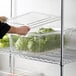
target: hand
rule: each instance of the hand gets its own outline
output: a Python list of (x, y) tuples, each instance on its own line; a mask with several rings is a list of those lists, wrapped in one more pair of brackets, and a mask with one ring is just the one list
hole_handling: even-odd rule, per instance
[(7, 21), (7, 17), (3, 16), (1, 16), (0, 19), (1, 22), (3, 22)]
[(11, 26), (10, 31), (9, 29), (8, 33), (12, 33), (22, 35), (26, 35), (30, 29), (28, 26), (23, 26), (17, 27)]
[(30, 29), (28, 26), (19, 26), (21, 27), (17, 27), (16, 32), (18, 34), (22, 35), (26, 35)]

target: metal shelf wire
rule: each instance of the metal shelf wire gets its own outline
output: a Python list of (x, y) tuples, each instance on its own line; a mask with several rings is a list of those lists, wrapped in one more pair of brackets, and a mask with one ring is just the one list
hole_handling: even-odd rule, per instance
[[(41, 53), (34, 53), (22, 52), (18, 52), (16, 51), (13, 53), (17, 54), (23, 58), (32, 59), (33, 60), (45, 62), (50, 63), (56, 64), (60, 65), (60, 49), (57, 50), (55, 51), (56, 50), (52, 51), (54, 50), (50, 51), (49, 51)], [(63, 65), (74, 62), (76, 61), (76, 51), (74, 50), (69, 50), (65, 49), (64, 52), (65, 50), (63, 57)]]
[[(55, 16), (51, 15), (52, 16), (41, 13), (33, 12), (31, 12), (20, 16), (18, 16), (8, 20), (8, 24), (9, 23), (20, 25), (26, 25), (26, 24), (32, 28), (35, 27), (40, 27), (38, 26), (42, 27), (40, 26), (45, 25), (53, 22), (60, 21), (60, 17)], [(37, 53), (25, 52), (20, 51), (22, 52), (17, 51), (14, 47), (13, 49), (13, 45), (11, 46), (12, 48), (11, 49), (11, 53), (9, 50), (9, 53), (13, 54), (17, 54), (23, 58), (32, 59), (33, 60), (45, 62), (49, 63), (58, 64), (60, 65), (61, 51), (60, 49), (53, 50), (41, 53)], [(74, 62), (76, 61), (76, 51), (74, 50), (72, 50), (64, 49), (63, 59), (63, 63), (64, 65), (69, 63)], [(12, 41), (12, 39), (9, 40)], [(10, 43), (12, 43), (11, 41)], [(8, 54), (8, 51), (7, 52)]]
[[(0, 54), (5, 54), (5, 53), (9, 54), (18, 55), (23, 58), (25, 59), (29, 59), (37, 61), (45, 62), (49, 63), (56, 64), (60, 65), (60, 49), (48, 51), (46, 52), (38, 53), (24, 52), (20, 52), (16, 50), (13, 51), (13, 49), (10, 53), (9, 49), (11, 48), (9, 48), (2, 50), (0, 48)], [(63, 62), (64, 65), (67, 64), (74, 62), (76, 62), (76, 50), (64, 49)]]

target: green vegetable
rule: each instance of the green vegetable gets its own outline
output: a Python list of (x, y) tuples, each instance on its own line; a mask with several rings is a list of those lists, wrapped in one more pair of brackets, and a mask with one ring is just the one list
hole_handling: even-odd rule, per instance
[(12, 43), (14, 46), (16, 42), (20, 36), (18, 35), (11, 35), (12, 41), (13, 41)]
[[(61, 39), (60, 41), (61, 38), (59, 33), (51, 33), (53, 32), (57, 32), (51, 28), (40, 28), (38, 32), (32, 32), (31, 35), (29, 33), (28, 37), (21, 37), (17, 40), (15, 44), (16, 48), (16, 49), (24, 51), (34, 52), (38, 52), (51, 51), (49, 50), (60, 48), (60, 43)], [(65, 39), (64, 41), (65, 45), (67, 40), (64, 38)], [(44, 35), (43, 36), (43, 34), (44, 34)]]
[(45, 45), (46, 50), (50, 50), (53, 49), (61, 47), (60, 46), (60, 34), (54, 34), (46, 36), (46, 47)]
[(0, 48), (10, 47), (9, 46), (9, 38), (7, 34), (1, 39), (0, 40)]
[(44, 43), (45, 45), (44, 39), (37, 36), (33, 36), (31, 41), (30, 39), (28, 42), (28, 50), (34, 52), (39, 52), (44, 51)]
[(41, 33), (46, 33), (53, 32), (55, 31), (51, 28), (40, 28), (38, 32)]
[(28, 38), (26, 37), (21, 37), (16, 41), (15, 45), (16, 49), (21, 50), (26, 50), (24, 51), (28, 50), (27, 47), (28, 42)]
[(38, 42), (33, 40), (29, 40), (28, 42), (28, 46), (27, 46), (29, 51), (35, 52), (36, 51), (39, 49), (38, 46)]

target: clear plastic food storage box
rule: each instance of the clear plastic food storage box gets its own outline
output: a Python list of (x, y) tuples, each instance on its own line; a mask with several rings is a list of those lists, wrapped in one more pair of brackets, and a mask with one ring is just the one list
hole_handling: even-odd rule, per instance
[[(28, 33), (27, 35), (22, 36), (13, 34), (13, 36), (11, 33), (10, 37), (10, 41), (11, 53), (18, 54), (23, 57), (26, 58), (33, 59), (41, 61), (50, 62), (51, 59), (56, 63), (57, 61), (58, 64), (60, 61), (60, 53), (61, 35), (60, 37), (61, 33), (61, 20), (59, 16), (45, 14), (45, 13), (34, 12), (31, 12), (27, 13), (23, 15), (18, 16), (8, 20), (7, 22), (10, 24), (11, 24), (17, 27), (24, 25), (26, 25), (30, 27), (31, 29)], [(56, 62), (55, 62), (56, 57), (56, 53), (54, 54), (53, 52), (57, 51), (58, 53), (58, 61), (57, 59)], [(50, 56), (51, 54), (52, 56), (52, 57)], [(54, 59), (52, 59), (53, 58), (54, 56)]]
[(31, 71), (31, 72), (28, 70), (24, 70), (17, 68), (19, 69), (14, 69), (14, 72), (13, 73), (5, 71), (0, 71), (0, 76), (46, 76), (44, 75), (46, 74), (37, 72)]
[[(10, 37), (10, 41), (11, 53), (17, 54), (24, 58), (25, 58), (41, 61), (47, 62), (51, 63), (60, 64), (61, 50), (61, 21), (60, 17), (59, 17), (52, 15), (48, 15), (43, 13), (35, 12), (31, 12), (27, 13), (23, 15), (15, 17), (9, 20), (8, 21), (9, 25), (11, 22), (11, 24), (16, 26), (18, 27), (22, 25), (26, 25), (30, 27), (31, 29), (28, 33), (27, 35), (23, 35), (23, 36), (13, 34), (13, 36), (11, 33)], [(68, 31), (64, 30), (64, 31), (63, 35), (64, 34), (63, 38), (64, 48), (63, 63), (64, 64), (69, 63), (73, 61), (75, 61), (75, 55), (71, 53), (73, 52), (67, 48), (68, 46), (68, 42), (69, 40), (67, 36), (66, 35), (67, 33), (66, 32)]]
[(11, 73), (3, 71), (0, 71), (0, 76), (18, 76), (18, 75)]
[[(15, 41), (13, 37), (17, 35), (11, 35), (12, 37), (12, 45), (13, 43), (12, 47), (16, 49), (13, 50), (20, 51), (25, 52), (23, 51), (27, 52), (31, 52), (36, 53), (42, 52), (49, 51), (60, 48), (60, 31), (54, 31), (53, 29), (49, 28), (40, 28), (38, 31), (40, 32), (31, 32), (26, 36), (18, 36), (18, 39), (16, 40)], [(46, 32), (48, 33), (43, 33)]]
[(1, 71), (0, 74), (0, 76), (32, 76), (28, 74), (24, 72), (25, 73), (17, 73), (15, 74), (7, 72)]
[[(25, 58), (41, 61), (47, 62), (51, 63), (60, 64), (61, 52), (61, 21), (60, 17), (59, 17), (52, 15), (48, 15), (43, 13), (35, 12), (31, 12), (27, 13), (23, 15), (18, 16), (8, 20), (7, 23), (11, 24), (17, 27), (24, 25), (26, 25), (30, 27), (31, 29), (28, 33), (27, 35), (23, 35), (23, 36), (21, 35), (9, 34), (10, 51), (10, 53), (15, 54), (17, 54), (24, 58)], [(75, 33), (73, 34), (72, 32), (69, 36), (68, 31), (69, 30), (64, 30), (63, 37), (63, 41), (64, 45), (63, 46), (64, 50), (63, 59), (63, 64), (69, 63), (75, 61), (76, 59), (75, 47), (74, 49), (72, 48), (71, 50), (71, 47), (73, 47), (73, 42), (72, 42), (69, 40), (73, 37), (71, 35), (72, 33), (74, 38)], [(76, 38), (72, 39), (74, 41), (75, 39)], [(76, 30), (72, 31), (73, 32)], [(6, 52), (5, 48), (4, 49)], [(70, 42), (70, 46), (69, 44)], [(71, 33), (71, 30), (70, 31)]]
[(26, 36), (12, 35), (11, 36), (11, 40), (12, 46), (14, 49), (15, 50), (21, 51), (32, 52), (41, 52), (48, 51), (54, 49), (60, 48), (60, 32), (61, 26), (60, 21), (60, 17), (53, 16), (51, 15), (52, 16), (42, 13), (35, 12), (32, 12), (28, 13), (24, 15), (23, 15), (13, 18), (7, 22), (14, 24), (12, 25), (14, 25), (18, 27), (18, 26), (22, 25), (26, 25), (30, 27), (31, 29), (27, 35)]

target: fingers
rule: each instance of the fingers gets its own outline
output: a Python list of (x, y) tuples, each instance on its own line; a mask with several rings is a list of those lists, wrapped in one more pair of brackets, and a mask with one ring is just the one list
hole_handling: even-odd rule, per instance
[(7, 17), (3, 16), (1, 16), (0, 19), (1, 22), (3, 22), (7, 21)]
[(30, 27), (26, 26), (24, 26), (28, 32), (30, 29)]
[(21, 26), (22, 28), (23, 34), (26, 35), (30, 30), (31, 29), (27, 26)]
[(25, 35), (29, 32), (30, 28), (27, 26), (21, 26), (16, 29), (17, 34), (24, 35)]

